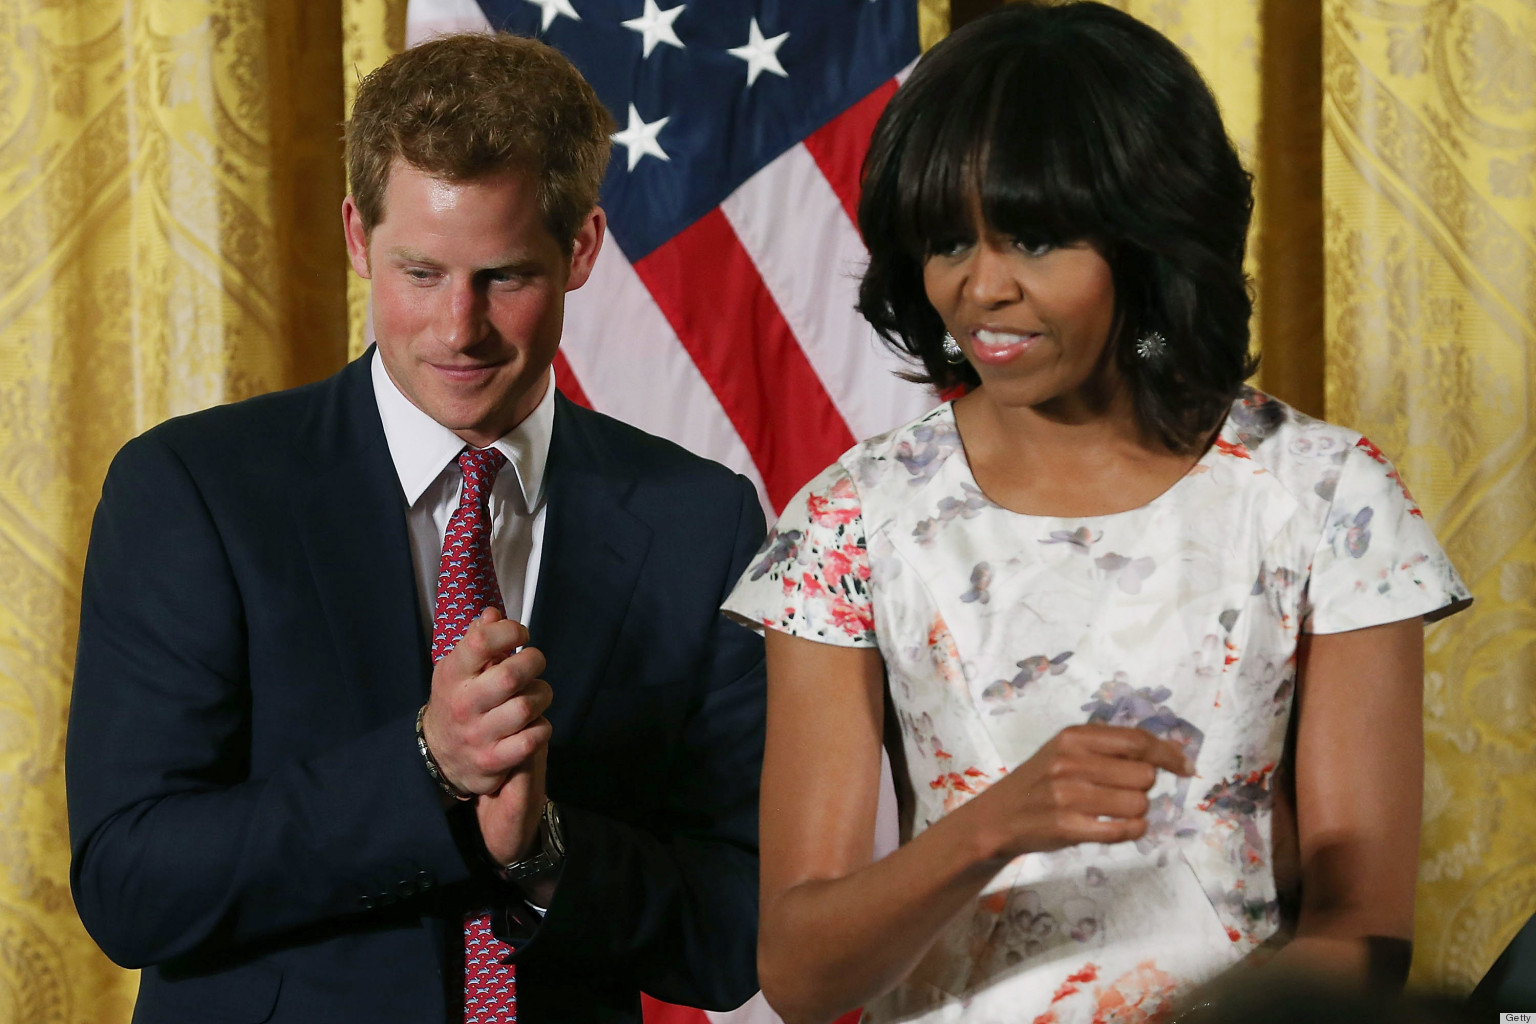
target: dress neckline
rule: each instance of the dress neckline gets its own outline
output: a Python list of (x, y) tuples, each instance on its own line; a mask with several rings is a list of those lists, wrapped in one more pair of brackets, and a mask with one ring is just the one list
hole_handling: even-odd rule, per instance
[[(952, 398), (939, 407), (955, 433), (957, 442), (953, 458), (958, 459), (958, 468), (965, 483), (983, 497), (989, 505), (1008, 515), (1023, 521), (1055, 522), (1102, 522), (1146, 513), (1171, 502), (1175, 494), (1188, 486), (1191, 479), (1211, 471), (1223, 453), (1223, 449), (1241, 448), (1241, 442), (1229, 436), (1232, 423), (1231, 406), (1227, 410), (1211, 442), (1192, 466), (1160, 493), (1139, 506), (1114, 512), (1090, 515), (1067, 516), (1018, 512), (997, 503), (981, 488), (974, 475), (954, 413)], [(1246, 387), (1232, 403), (1240, 402), (1247, 391)]]

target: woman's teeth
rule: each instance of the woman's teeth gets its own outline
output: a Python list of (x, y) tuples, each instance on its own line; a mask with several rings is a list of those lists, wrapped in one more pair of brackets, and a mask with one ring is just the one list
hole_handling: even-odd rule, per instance
[(985, 345), (998, 347), (1016, 344), (1033, 337), (1033, 333), (1024, 334), (983, 329), (974, 332), (975, 339)]

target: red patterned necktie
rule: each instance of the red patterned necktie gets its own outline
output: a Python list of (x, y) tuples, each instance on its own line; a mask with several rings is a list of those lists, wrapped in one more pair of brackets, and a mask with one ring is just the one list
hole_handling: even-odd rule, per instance
[[(497, 473), (508, 461), (499, 450), (466, 448), (458, 457), (463, 482), (458, 505), (445, 531), (434, 613), (432, 655), (434, 662), (450, 651), (463, 636), (469, 625), (487, 606), (506, 612), (491, 554), (488, 497)], [(464, 1024), (513, 1024), (516, 1020), (515, 968), (502, 962), (513, 949), (492, 935), (489, 911), (467, 913), (464, 922)]]

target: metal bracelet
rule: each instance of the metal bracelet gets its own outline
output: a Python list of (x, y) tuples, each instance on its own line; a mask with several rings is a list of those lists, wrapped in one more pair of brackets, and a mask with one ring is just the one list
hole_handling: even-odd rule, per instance
[(461, 790), (446, 777), (426, 742), (423, 726), (424, 715), (427, 707), (424, 703), (416, 715), (415, 732), (418, 748), (428, 773), (441, 792), (454, 799), (462, 802), (472, 800), (475, 795)]
[(564, 837), (557, 810), (553, 801), (546, 799), (537, 833), (538, 847), (537, 852), (509, 864), (497, 865), (497, 871), (503, 881), (514, 882), (552, 873), (559, 869), (565, 857), (565, 846)]

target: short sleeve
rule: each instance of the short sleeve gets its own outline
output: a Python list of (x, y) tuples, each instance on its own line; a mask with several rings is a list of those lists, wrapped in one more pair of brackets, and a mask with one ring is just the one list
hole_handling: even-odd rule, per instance
[(787, 506), (776, 526), (769, 531), (765, 544), (723, 605), (724, 613), (757, 630), (768, 628), (815, 641), (850, 647), (876, 647), (870, 588), (870, 571), (860, 499), (853, 481), (839, 462), (815, 477)]
[(1345, 457), (1337, 479), (1329, 512), (1313, 561), (1303, 611), (1303, 630), (1316, 634), (1338, 633), (1420, 616), (1431, 622), (1467, 607), (1472, 596), (1434, 536), (1395, 468), (1374, 444), (1362, 437)]

